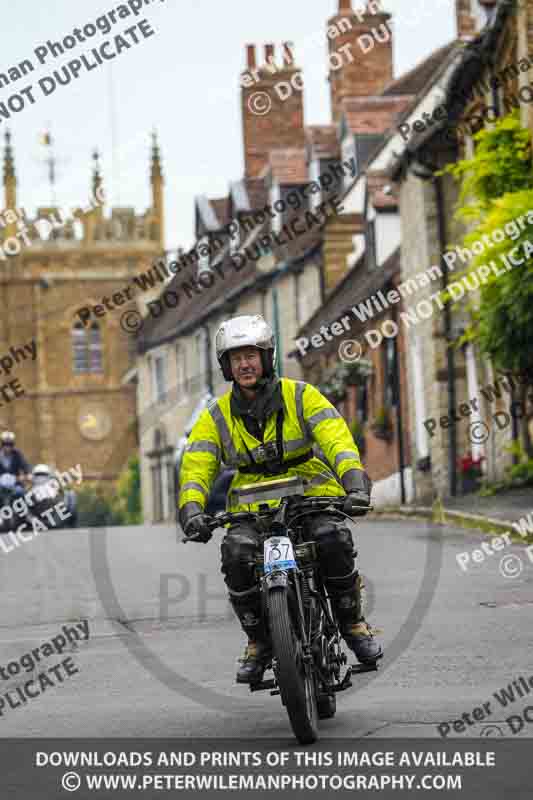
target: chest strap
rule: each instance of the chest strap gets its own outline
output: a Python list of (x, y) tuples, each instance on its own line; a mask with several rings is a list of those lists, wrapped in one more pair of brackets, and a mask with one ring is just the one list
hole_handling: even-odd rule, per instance
[(285, 473), (292, 467), (305, 463), (314, 457), (313, 449), (295, 458), (286, 460), (276, 465), (270, 464), (256, 463), (252, 465), (243, 466), (239, 466), (238, 472), (242, 474), (259, 474), (267, 476), (272, 475), (280, 475)]

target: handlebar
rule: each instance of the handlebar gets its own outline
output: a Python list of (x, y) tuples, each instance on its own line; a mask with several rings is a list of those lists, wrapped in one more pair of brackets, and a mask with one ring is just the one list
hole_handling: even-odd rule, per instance
[[(267, 510), (255, 512), (248, 511), (232, 512), (223, 512), (216, 515), (208, 525), (210, 532), (229, 523), (254, 519), (258, 516), (274, 515), (279, 511), (279, 507), (275, 507)], [(333, 497), (309, 497), (295, 504), (300, 515), (308, 508), (326, 508), (329, 506), (340, 508), (344, 505), (345, 497)], [(354, 511), (360, 510), (366, 513), (373, 510), (374, 506), (353, 506)], [(196, 537), (191, 537), (183, 536), (182, 543), (192, 542), (197, 541)]]

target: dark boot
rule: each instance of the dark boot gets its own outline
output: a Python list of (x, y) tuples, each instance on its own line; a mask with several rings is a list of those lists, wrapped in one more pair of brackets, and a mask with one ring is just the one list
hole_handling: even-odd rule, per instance
[(360, 663), (372, 664), (384, 655), (382, 649), (374, 638), (369, 627), (362, 614), (362, 604), (361, 591), (363, 584), (358, 572), (355, 568), (350, 574), (338, 577), (327, 577), (326, 582), (327, 588), (342, 635), (348, 647), (352, 650)]
[(266, 669), (270, 664), (271, 658), (271, 649), (262, 613), (259, 587), (254, 585), (251, 589), (240, 592), (229, 589), (230, 601), (240, 622), (242, 627), (248, 638), (248, 642), (243, 657), (239, 659), (240, 665), (237, 672), (236, 683), (260, 683)]

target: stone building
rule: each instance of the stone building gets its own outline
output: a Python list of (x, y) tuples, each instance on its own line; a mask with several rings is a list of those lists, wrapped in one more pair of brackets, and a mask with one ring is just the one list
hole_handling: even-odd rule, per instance
[[(402, 279), (408, 279), (424, 265), (440, 264), (443, 272), (443, 288), (455, 279), (443, 255), (453, 243), (460, 243), (466, 230), (453, 218), (458, 196), (458, 187), (449, 175), (439, 175), (438, 170), (474, 153), (473, 133), (519, 105), (523, 125), (532, 130), (532, 60), (533, 1), (527, 0), (519, 4), (511, 0), (456, 0), (458, 38), (462, 44), (442, 74), (428, 86), (399, 124), (404, 133), (403, 149), (391, 173), (399, 183), (402, 232)], [(466, 304), (474, 295), (452, 308), (437, 312), (410, 333), (409, 391), (411, 446), (415, 462), (425, 466), (423, 471), (416, 471), (414, 477), (416, 500), (422, 502), (459, 493), (463, 490), (459, 464), (464, 457), (484, 458), (487, 477), (491, 480), (501, 479), (512, 458), (505, 448), (518, 435), (520, 424), (510, 425), (501, 430), (493, 420), (496, 412), (507, 413), (513, 396), (504, 390), (490, 402), (487, 387), (493, 385), (496, 377), (489, 361), (481, 356), (475, 344), (458, 345), (467, 321)], [(422, 116), (424, 112), (433, 123), (428, 126)], [(468, 265), (460, 261), (457, 265), (458, 271)], [(486, 435), (475, 435), (474, 425)]]
[[(326, 296), (322, 305), (301, 329), (294, 354), (302, 364), (305, 379), (317, 384), (348, 420), (362, 451), (364, 464), (374, 483), (372, 498), (376, 506), (410, 501), (413, 496), (413, 469), (410, 439), (410, 402), (407, 390), (407, 331), (402, 321), (406, 307), (412, 299), (420, 301), (419, 283), (404, 283), (400, 254), (401, 232), (398, 188), (387, 173), (402, 147), (395, 126), (431, 80), (441, 74), (455, 47), (448, 45), (431, 54), (412, 70), (393, 81), (390, 72), (381, 75), (383, 83), (373, 82), (374, 95), (362, 100), (344, 100), (341, 121), (345, 137), (342, 144), (345, 151), (350, 147), (358, 154), (359, 172), (342, 197), (343, 212), (328, 224), (325, 235), (325, 247)], [(420, 282), (436, 289), (433, 275), (428, 276), (420, 263)], [(313, 339), (321, 329), (324, 335)]]
[[(146, 322), (142, 332), (137, 370), (139, 417), (147, 420), (141, 431), (141, 466), (143, 501), (147, 521), (161, 520), (173, 516), (172, 447), (187, 431), (195, 413), (209, 395), (219, 395), (229, 387), (222, 380), (211, 342), (219, 324), (231, 315), (260, 312), (271, 322), (276, 334), (281, 375), (300, 379), (302, 370), (292, 351), (301, 327), (323, 303), (327, 295), (345, 275), (360, 221), (357, 215), (341, 214), (337, 204), (357, 175), (359, 167), (379, 141), (379, 135), (405, 106), (406, 99), (394, 93), (377, 101), (375, 97), (392, 79), (392, 45), (387, 16), (376, 2), (369, 2), (364, 11), (353, 11), (350, 0), (339, 0), (337, 13), (328, 20), (324, 39), (328, 41), (332, 123), (325, 126), (305, 126), (303, 82), (290, 43), (284, 43), (280, 60), (273, 45), (266, 45), (263, 59), (258, 59), (255, 45), (247, 45), (246, 68), (241, 77), (241, 103), (243, 126), (244, 178), (231, 184), (226, 198), (197, 197), (195, 210), (197, 250), (183, 257), (181, 271), (169, 282), (166, 293), (179, 310), (169, 309)], [(375, 43), (370, 52), (362, 53), (359, 41), (364, 35)], [(246, 255), (238, 271), (231, 265), (240, 254)], [(305, 200), (298, 208), (290, 205), (296, 194)], [(309, 214), (320, 222), (302, 227)], [(292, 225), (299, 229), (298, 235), (286, 236)], [(321, 216), (324, 204), (333, 212)], [(266, 205), (277, 212), (265, 214)]]
[[(163, 252), (163, 182), (158, 148), (154, 137), (151, 168), (152, 206), (140, 216), (131, 206), (106, 209), (97, 155), (88, 196), (92, 199), (80, 208), (40, 207), (34, 220), (20, 208), (25, 200), (18, 194), (16, 156), (9, 136), (6, 132), (3, 169), (5, 209), (0, 216), (0, 290), (2, 309), (0, 324), (0, 357), (9, 356), (13, 362), (9, 376), (3, 370), (10, 362), (2, 361), (2, 383), (17, 379), (18, 397), (4, 398), (0, 410), (0, 427), (16, 431), (17, 443), (31, 463), (44, 462), (64, 470), (80, 462), (85, 480), (113, 481), (137, 446), (135, 388), (123, 378), (134, 362), (135, 339), (121, 328), (121, 314), (135, 307), (134, 295), (111, 299)], [(90, 311), (83, 321), (77, 312), (84, 307)]]

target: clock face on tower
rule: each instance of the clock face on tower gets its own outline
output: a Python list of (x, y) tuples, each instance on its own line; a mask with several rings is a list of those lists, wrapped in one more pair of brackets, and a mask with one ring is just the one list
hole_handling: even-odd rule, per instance
[(94, 403), (86, 403), (80, 410), (78, 417), (78, 422), (80, 431), (83, 437), (90, 440), (97, 441), (102, 440), (108, 436), (112, 427), (112, 423), (111, 418), (108, 412), (104, 407)]

